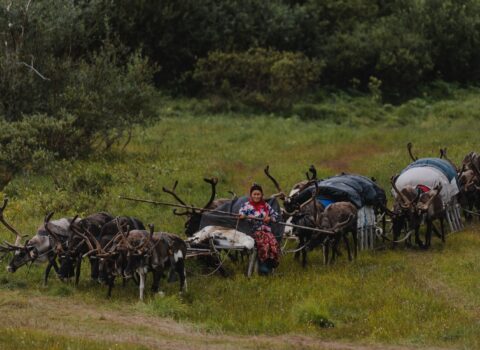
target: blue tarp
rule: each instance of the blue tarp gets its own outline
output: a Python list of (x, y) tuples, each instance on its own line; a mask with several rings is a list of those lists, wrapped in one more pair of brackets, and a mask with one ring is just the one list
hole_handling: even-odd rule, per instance
[(402, 173), (412, 168), (423, 167), (427, 166), (435, 168), (441, 171), (447, 177), (450, 183), (454, 179), (456, 179), (458, 184), (458, 179), (456, 169), (448, 161), (438, 158), (422, 158), (413, 162), (402, 171)]
[[(318, 181), (319, 197), (329, 199), (336, 202), (341, 201), (348, 201), (352, 203), (358, 208), (368, 205), (376, 207), (381, 207), (386, 206), (386, 196), (384, 190), (379, 187), (374, 181), (366, 177), (359, 175), (344, 174)], [(301, 192), (298, 199), (300, 203), (304, 202), (309, 199), (315, 190), (315, 186), (312, 186)]]

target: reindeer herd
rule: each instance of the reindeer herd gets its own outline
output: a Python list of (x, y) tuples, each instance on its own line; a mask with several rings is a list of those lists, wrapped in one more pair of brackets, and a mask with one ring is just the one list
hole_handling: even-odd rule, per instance
[[(283, 238), (295, 238), (299, 244), (293, 251), (303, 266), (307, 266), (307, 252), (322, 246), (325, 264), (332, 264), (341, 253), (340, 246), (345, 245), (349, 261), (357, 257), (357, 248), (390, 241), (393, 247), (402, 242), (411, 246), (412, 234), (416, 245), (423, 249), (430, 248), (432, 233), (445, 242), (446, 225), (453, 231), (461, 229), (460, 209), (464, 212), (465, 221), (469, 222), (480, 211), (480, 155), (470, 152), (458, 167), (448, 159), (446, 149), (441, 149), (439, 158), (418, 158), (413, 155), (411, 143), (407, 149), (413, 162), (399, 174), (391, 177), (392, 193), (394, 200), (393, 208), (388, 210), (385, 193), (374, 180), (359, 175), (343, 174), (324, 180), (318, 179), (315, 168), (311, 165), (305, 179), (294, 185), (287, 195), (271, 174), (269, 167), (265, 167), (265, 174), (273, 183), (277, 191), (269, 199), (281, 203)], [(211, 197), (201, 209), (190, 206), (176, 193), (177, 181), (171, 189), (163, 187), (163, 191), (172, 196), (185, 211), (174, 210), (173, 214), (185, 217), (185, 240), (174, 234), (155, 230), (153, 225), (146, 225), (135, 217), (115, 216), (105, 212), (94, 213), (84, 218), (61, 218), (52, 220), (53, 213), (48, 214), (33, 236), (22, 243), (25, 237), (5, 219), (4, 214), (9, 199), (4, 199), (0, 212), (0, 221), (15, 237), (15, 243), (4, 241), (0, 248), (3, 256), (13, 255), (7, 266), (7, 271), (13, 272), (30, 263), (47, 263), (43, 279), (46, 285), (52, 268), (61, 281), (74, 280), (75, 286), (79, 284), (82, 263), (86, 257), (90, 264), (90, 278), (108, 286), (109, 298), (116, 278), (121, 278), (123, 283), (132, 278), (138, 284), (140, 299), (143, 299), (147, 272), (153, 275), (152, 293), (161, 293), (160, 282), (163, 276), (170, 282), (178, 280), (181, 293), (187, 290), (185, 262), (187, 258), (196, 256), (201, 264), (215, 267), (215, 271), (226, 273), (218, 258), (218, 251), (215, 247), (214, 238), (222, 238), (242, 249), (236, 251), (255, 252), (253, 239), (245, 235), (238, 235), (238, 227), (204, 224), (202, 220), (207, 212), (225, 213), (222, 208), (232, 208), (238, 197), (215, 199), (218, 179), (204, 179), (211, 187)], [(420, 237), (421, 225), (426, 225), (424, 242)], [(362, 239), (371, 243), (361, 244)]]

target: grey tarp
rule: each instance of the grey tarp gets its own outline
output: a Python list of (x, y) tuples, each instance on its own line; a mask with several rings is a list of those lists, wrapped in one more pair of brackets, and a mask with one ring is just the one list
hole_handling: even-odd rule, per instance
[[(374, 181), (366, 177), (359, 175), (344, 174), (318, 181), (319, 194), (335, 201), (348, 201), (352, 203), (358, 208), (368, 205), (368, 206), (381, 207), (386, 206), (386, 196), (384, 190), (379, 187)], [(303, 191), (299, 196), (299, 202), (304, 202), (310, 198), (316, 186), (312, 186)]]
[(433, 167), (441, 171), (447, 178), (451, 182), (454, 178), (458, 184), (457, 173), (455, 168), (448, 161), (438, 158), (422, 158), (413, 162), (402, 171), (402, 173), (412, 168), (423, 167), (427, 166), (428, 167)]
[[(246, 220), (237, 220), (236, 218), (229, 215), (215, 212), (205, 212), (202, 216), (200, 224), (200, 230), (207, 226), (219, 226), (227, 228), (232, 228), (249, 235), (253, 235), (254, 227), (253, 222)], [(238, 214), (241, 207), (248, 199), (247, 195), (227, 202), (214, 210), (228, 212), (234, 214)], [(278, 241), (280, 241), (283, 235), (284, 229), (284, 225), (272, 223), (272, 232)], [(281, 219), (281, 211), (279, 202), (275, 198), (265, 199), (279, 215)]]

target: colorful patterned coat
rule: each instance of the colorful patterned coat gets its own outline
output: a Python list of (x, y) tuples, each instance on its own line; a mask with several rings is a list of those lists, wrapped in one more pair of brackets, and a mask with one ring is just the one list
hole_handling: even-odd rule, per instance
[[(273, 222), (278, 221), (279, 215), (269, 204), (265, 202), (265, 206), (259, 210), (255, 210), (254, 206), (248, 201), (242, 205), (239, 211), (240, 215), (250, 216), (254, 216), (256, 218), (265, 218), (268, 210), (268, 214)], [(254, 220), (254, 231), (259, 231), (270, 232), (272, 231), (270, 226), (260, 221)]]

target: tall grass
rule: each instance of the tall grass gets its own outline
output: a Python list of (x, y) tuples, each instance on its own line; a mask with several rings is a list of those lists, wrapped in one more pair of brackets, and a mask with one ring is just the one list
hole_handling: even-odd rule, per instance
[[(177, 191), (188, 203), (203, 205), (209, 197), (209, 186), (202, 181), (203, 177), (218, 176), (218, 197), (227, 197), (229, 189), (243, 195), (253, 181), (262, 183), (269, 194), (276, 190), (263, 174), (264, 165), (269, 164), (271, 171), (285, 189), (302, 179), (309, 165), (314, 164), (323, 178), (343, 171), (354, 172), (374, 177), (387, 190), (390, 177), (409, 163), (405, 145), (412, 140), (418, 156), (437, 156), (440, 147), (448, 147), (450, 157), (458, 163), (471, 150), (480, 150), (478, 115), (480, 104), (477, 91), (469, 91), (440, 102), (424, 100), (413, 101), (398, 107), (373, 105), (364, 101), (340, 102), (348, 109), (346, 119), (306, 120), (296, 114), (289, 117), (208, 114), (192, 115), (192, 106), (174, 100), (162, 109), (163, 121), (146, 130), (139, 131), (125, 151), (118, 150), (86, 160), (52, 165), (47, 174), (27, 173), (15, 179), (3, 192), (12, 199), (4, 215), (24, 233), (33, 233), (47, 211), (55, 210), (55, 217), (83, 215), (99, 210), (107, 210), (116, 215), (135, 216), (163, 230), (182, 234), (184, 220), (171, 214), (171, 209), (118, 200), (118, 195), (171, 200), (161, 189), (179, 179)], [(311, 254), (309, 266), (305, 271), (289, 256), (285, 256), (275, 275), (269, 278), (255, 277), (248, 279), (242, 275), (246, 266), (229, 263), (228, 268), (235, 272), (231, 278), (189, 276), (189, 291), (184, 297), (176, 297), (177, 285), (166, 285), (167, 298), (161, 301), (150, 295), (144, 305), (137, 305), (138, 290), (132, 285), (115, 287), (112, 300), (105, 300), (106, 289), (88, 282), (88, 266), (84, 266), (80, 287), (65, 286), (54, 278), (46, 289), (41, 287), (42, 267), (23, 268), (13, 275), (0, 271), (0, 296), (3, 289), (102, 304), (111, 309), (122, 309), (197, 323), (203, 329), (248, 334), (303, 333), (325, 338), (376, 343), (455, 346), (474, 349), (480, 347), (480, 254), (480, 237), (477, 227), (471, 227), (464, 232), (449, 236), (445, 247), (436, 241), (430, 251), (407, 250), (362, 252), (356, 262), (349, 264), (343, 256), (334, 267), (323, 267), (319, 251)], [(363, 109), (371, 115), (377, 113), (381, 118), (360, 122)], [(11, 238), (5, 230), (1, 229), (2, 238)], [(317, 102), (318, 109), (327, 102)]]

